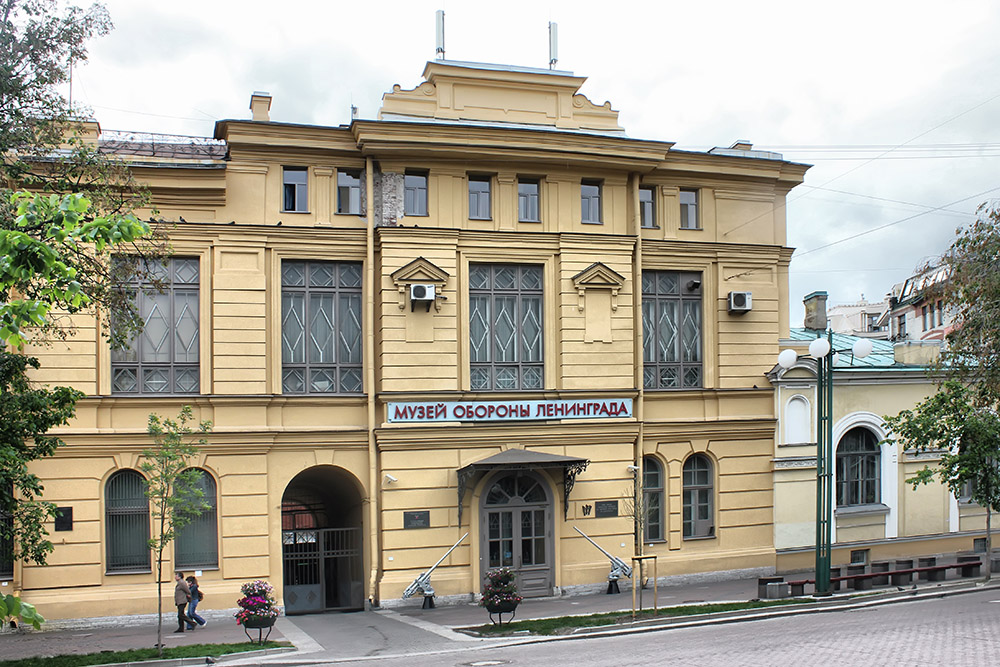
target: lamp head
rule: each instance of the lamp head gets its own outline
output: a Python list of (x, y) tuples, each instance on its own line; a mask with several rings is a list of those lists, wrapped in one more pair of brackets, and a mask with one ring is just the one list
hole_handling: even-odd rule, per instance
[(871, 340), (862, 338), (857, 340), (853, 345), (852, 348), (853, 353), (856, 358), (866, 358), (873, 350), (873, 345)]
[(811, 357), (818, 360), (826, 356), (830, 350), (830, 344), (828, 340), (824, 338), (816, 338), (809, 344), (809, 353)]
[(796, 351), (791, 349), (784, 349), (778, 356), (778, 365), (782, 368), (786, 370), (790, 369), (797, 361), (798, 355)]

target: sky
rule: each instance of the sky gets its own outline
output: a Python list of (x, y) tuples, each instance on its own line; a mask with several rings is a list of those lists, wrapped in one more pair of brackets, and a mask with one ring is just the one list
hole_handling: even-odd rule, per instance
[(830, 305), (881, 300), (892, 287), (948, 248), (957, 227), (972, 221), (980, 204), (1000, 202), (1000, 9), (994, 0), (825, 2), (716, 0), (640, 2), (546, 1), (460, 2), (383, 0), (379, 2), (222, 0), (105, 0), (116, 30), (92, 43), (89, 62), (74, 69), (73, 103), (88, 106), (104, 129), (212, 136), (216, 119), (249, 119), (249, 95), (256, 90), (271, 92), (273, 121), (326, 125), (348, 124), (353, 103), (363, 119), (376, 117), (383, 92), (419, 85), (424, 64), (435, 57), (435, 10), (446, 13), (446, 58), (453, 60), (547, 67), (549, 20), (559, 24), (558, 69), (589, 77), (581, 91), (597, 104), (610, 101), (629, 137), (676, 142), (676, 149), (705, 150), (747, 139), (758, 149), (782, 153), (785, 159), (814, 165), (787, 200), (788, 244), (795, 248), (790, 275), (791, 325), (801, 325), (803, 296), (818, 289), (828, 291)]

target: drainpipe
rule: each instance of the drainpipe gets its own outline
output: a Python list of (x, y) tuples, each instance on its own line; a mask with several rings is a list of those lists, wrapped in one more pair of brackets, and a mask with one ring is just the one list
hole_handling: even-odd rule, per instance
[[(638, 426), (634, 450), (634, 464), (636, 468), (634, 475), (634, 509), (641, 509), (644, 499), (642, 488), (643, 478), (643, 429), (644, 419), (643, 326), (641, 302), (642, 288), (642, 237), (639, 184), (641, 175), (634, 172), (632, 179), (631, 197), (633, 201), (633, 218), (632, 223), (635, 236), (633, 271), (633, 307), (634, 347), (633, 354), (636, 361), (634, 365), (634, 382), (637, 389), (637, 395), (634, 413)], [(642, 515), (634, 523), (636, 532), (634, 538), (636, 556), (643, 556)], [(640, 570), (640, 585), (643, 576)]]
[(371, 567), (368, 586), (370, 607), (378, 606), (380, 598), (381, 562), (381, 552), (379, 522), (380, 516), (380, 497), (378, 456), (375, 432), (376, 407), (375, 374), (375, 347), (374, 324), (375, 296), (374, 236), (375, 220), (373, 158), (366, 157), (366, 186), (367, 206), (365, 278), (363, 282), (365, 303), (363, 324), (365, 332), (364, 353), (364, 383), (367, 399), (367, 414), (369, 470), (369, 537), (371, 553)]

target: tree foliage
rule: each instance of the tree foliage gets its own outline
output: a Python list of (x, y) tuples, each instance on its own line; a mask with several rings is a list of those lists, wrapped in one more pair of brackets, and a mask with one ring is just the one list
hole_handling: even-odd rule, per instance
[(44, 388), (33, 386), (27, 375), (29, 369), (38, 368), (39, 364), (35, 358), (0, 351), (0, 515), (7, 517), (8, 521), (0, 521), (0, 539), (14, 544), (14, 558), (43, 565), (53, 548), (43, 524), (55, 517), (55, 506), (39, 499), (44, 487), (38, 477), (28, 470), (30, 462), (51, 456), (62, 443), (57, 437), (48, 434), (49, 429), (66, 424), (74, 414), (76, 402), (83, 394), (67, 387)]
[(987, 553), (991, 553), (992, 542), (991, 527), (992, 513), (1000, 509), (1000, 420), (995, 411), (977, 404), (975, 390), (953, 379), (945, 382), (936, 393), (920, 403), (912, 410), (904, 410), (895, 416), (884, 418), (891, 433), (890, 439), (899, 442), (906, 450), (935, 453), (940, 457), (935, 467), (926, 466), (906, 481), (916, 487), (938, 479), (958, 498), (968, 493), (969, 498), (987, 510)]
[(949, 373), (959, 376), (973, 391), (973, 400), (979, 405), (994, 407), (1000, 402), (1000, 209), (983, 205), (975, 223), (959, 230), (944, 260), (950, 278), (941, 284), (940, 290), (952, 317), (953, 328), (946, 337), (947, 345), (941, 356), (941, 364)]
[(204, 436), (211, 431), (211, 422), (200, 422), (195, 430), (189, 425), (194, 419), (191, 406), (184, 406), (176, 419), (162, 418), (154, 414), (149, 415), (147, 431), (154, 441), (154, 446), (144, 450), (138, 467), (146, 476), (146, 496), (149, 500), (154, 533), (148, 544), (155, 556), (157, 571), (158, 623), (157, 632), (157, 645), (162, 649), (162, 599), (164, 551), (169, 544), (174, 541), (179, 531), (208, 508), (199, 483), (202, 472), (190, 467), (191, 460), (207, 442)]

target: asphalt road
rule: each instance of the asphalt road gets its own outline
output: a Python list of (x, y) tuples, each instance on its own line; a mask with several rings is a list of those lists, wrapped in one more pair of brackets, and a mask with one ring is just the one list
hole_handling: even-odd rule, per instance
[[(415, 650), (408, 655), (338, 663), (395, 666), (425, 665), (475, 667), (516, 667), (532, 665), (586, 667), (630, 665), (724, 666), (781, 666), (844, 665), (885, 666), (1000, 665), (1000, 591), (988, 591), (943, 598), (837, 612), (808, 614), (784, 618), (587, 640), (562, 641), (487, 649), (457, 647), (449, 652), (422, 654)], [(407, 649), (395, 646), (397, 655)]]

